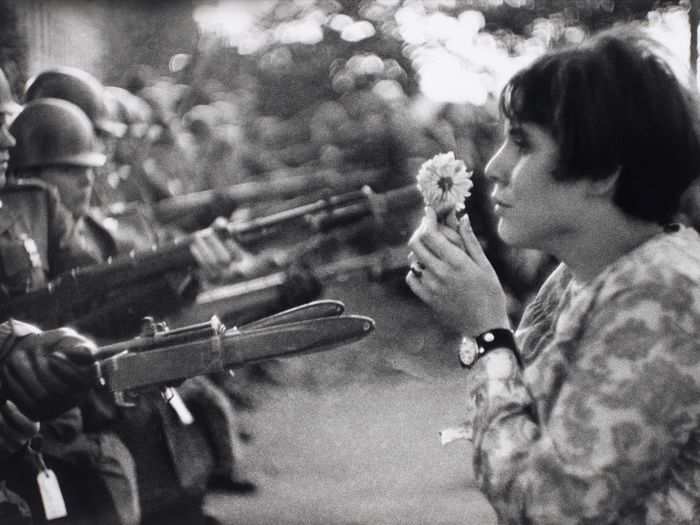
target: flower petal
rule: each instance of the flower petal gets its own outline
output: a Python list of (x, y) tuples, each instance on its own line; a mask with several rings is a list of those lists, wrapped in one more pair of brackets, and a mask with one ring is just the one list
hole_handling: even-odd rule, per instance
[(447, 212), (455, 208), (459, 210), (464, 207), (464, 201), (470, 194), (473, 183), (471, 179), (473, 171), (467, 171), (464, 161), (455, 159), (454, 152), (441, 153), (422, 164), (417, 176), (418, 186), (423, 196), (425, 203), (439, 212)]

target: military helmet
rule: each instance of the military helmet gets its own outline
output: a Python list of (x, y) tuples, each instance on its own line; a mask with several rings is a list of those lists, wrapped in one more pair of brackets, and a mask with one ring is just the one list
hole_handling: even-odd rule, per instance
[(128, 109), (124, 100), (124, 95), (120, 92), (124, 89), (113, 86), (105, 86), (104, 89), (107, 111), (112, 119), (126, 124), (128, 128), (129, 120), (129, 114)]
[(25, 103), (41, 98), (56, 98), (66, 100), (73, 103), (83, 110), (97, 130), (113, 136), (122, 137), (126, 130), (125, 124), (110, 118), (105, 98), (103, 85), (93, 76), (87, 72), (80, 69), (68, 67), (55, 67), (43, 71), (28, 81), (25, 87), (24, 97)]
[(96, 149), (94, 129), (89, 119), (79, 107), (67, 101), (53, 98), (41, 98), (26, 104), (10, 126), (10, 132), (17, 142), (10, 152), (8, 171), (14, 171), (23, 169), (65, 165), (72, 166), (99, 167), (105, 163), (106, 157)]
[(144, 136), (150, 126), (152, 119), (152, 110), (148, 103), (136, 95), (123, 88), (115, 86), (106, 86), (104, 90), (112, 96), (116, 101), (118, 105), (120, 113), (132, 136), (139, 138)]
[(14, 98), (9, 82), (4, 72), (0, 68), (0, 113), (4, 113), (13, 115), (17, 113), (21, 108)]

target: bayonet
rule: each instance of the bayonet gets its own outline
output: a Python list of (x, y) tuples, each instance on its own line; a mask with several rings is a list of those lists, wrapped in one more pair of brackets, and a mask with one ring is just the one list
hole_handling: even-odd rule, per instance
[(239, 330), (246, 330), (264, 328), (282, 324), (312, 319), (340, 316), (344, 311), (344, 305), (341, 301), (333, 300), (318, 300), (295, 307), (251, 322), (239, 327)]
[[(256, 362), (326, 351), (361, 340), (374, 331), (374, 321), (367, 316), (337, 314), (338, 304), (324, 303), (280, 314), (273, 319), (268, 318), (253, 328), (247, 327), (227, 329), (215, 316), (207, 322), (172, 330), (151, 321), (150, 330), (133, 339), (102, 347), (98, 350), (95, 370), (99, 383), (113, 391), (123, 391), (155, 386), (166, 386), (194, 376), (214, 373)], [(318, 308), (329, 316), (288, 322), (282, 320), (303, 317)]]

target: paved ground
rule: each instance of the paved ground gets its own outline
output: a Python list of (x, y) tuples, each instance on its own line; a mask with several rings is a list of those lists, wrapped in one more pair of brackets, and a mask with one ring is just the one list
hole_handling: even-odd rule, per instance
[(427, 311), (420, 304), (376, 283), (360, 287), (337, 286), (326, 291), (326, 297), (343, 298), (349, 312), (371, 315), (377, 322), (377, 332), (372, 338), (345, 349), (285, 361), (280, 370), (282, 385), (257, 389), (258, 410), (247, 415), (246, 424), (254, 436), (245, 459), (245, 468), (261, 489), (253, 496), (210, 495), (208, 509), (227, 523), (242, 525), (493, 525), (496, 520), (486, 500), (474, 489), (470, 445), (463, 440), (441, 447), (437, 432), (460, 421), (463, 374), (445, 347), (451, 337), (443, 333)]

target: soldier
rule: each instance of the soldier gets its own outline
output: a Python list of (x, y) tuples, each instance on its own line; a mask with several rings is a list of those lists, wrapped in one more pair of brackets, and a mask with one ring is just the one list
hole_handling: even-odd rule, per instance
[(122, 113), (123, 109), (114, 95), (109, 93), (95, 77), (83, 70), (70, 67), (54, 67), (43, 71), (28, 81), (25, 88), (24, 99), (26, 103), (41, 98), (57, 98), (69, 101), (81, 108), (92, 122), (100, 151), (106, 155), (106, 162), (96, 169), (94, 200), (95, 205), (106, 205), (125, 201), (125, 194), (131, 190), (127, 187), (135, 183), (120, 176), (114, 158), (119, 142), (127, 136), (129, 128)]
[[(5, 479), (3, 486), (13, 493), (21, 494), (28, 504), (23, 510), (31, 509), (33, 523), (42, 523), (56, 515), (52, 507), (43, 508), (39, 491), (47, 488), (37, 484), (37, 474), (49, 468), (61, 482), (52, 484), (48, 493), (69, 515), (70, 523), (106, 523), (125, 524), (138, 523), (139, 517), (133, 463), (127, 450), (114, 433), (107, 433), (97, 436), (89, 436), (81, 432), (82, 418), (79, 409), (73, 409), (42, 425), (45, 447), (40, 451), (41, 440), (34, 440), (32, 447), (25, 447), (8, 457), (1, 470)], [(7, 182), (0, 193), (3, 205), (0, 209), (0, 288), (6, 296), (21, 294), (45, 283), (46, 279), (65, 269), (86, 261), (80, 251), (72, 248), (78, 246), (71, 216), (61, 205), (55, 192), (40, 182), (28, 180), (21, 183)], [(7, 104), (3, 104), (1, 141), (3, 181), (5, 169), (9, 165), (8, 152), (16, 143), (7, 125)], [(56, 444), (71, 441), (72, 454), (55, 454)], [(7, 89), (1, 94), (4, 102), (13, 97)], [(101, 457), (101, 450), (112, 451), (110, 457)], [(80, 158), (80, 152), (74, 149), (70, 152)]]
[(174, 86), (167, 82), (162, 82), (157, 85), (151, 86), (140, 91), (136, 94), (149, 105), (151, 109), (152, 120), (149, 154), (143, 165), (145, 175), (152, 184), (161, 189), (163, 198), (190, 193), (200, 189), (200, 183), (194, 177), (195, 170), (193, 158), (187, 150), (187, 146), (183, 129), (179, 119), (175, 116), (172, 104)]
[(247, 176), (240, 149), (236, 144), (233, 137), (225, 134), (226, 129), (219, 120), (217, 110), (213, 105), (196, 105), (182, 117), (185, 129), (191, 137), (193, 154), (198, 181), (202, 189), (219, 189), (244, 181)]
[[(216, 387), (204, 379), (182, 384), (183, 403), (175, 389), (169, 390), (173, 409), (164, 405), (163, 399), (141, 396), (136, 408), (126, 409), (115, 405), (108, 399), (93, 397), (91, 404), (83, 405), (82, 413), (86, 429), (100, 436), (114, 428), (136, 458), (141, 508), (145, 523), (167, 518), (168, 523), (175, 523), (175, 515), (185, 523), (196, 523), (204, 518), (202, 504), (207, 479), (213, 471), (216, 456), (223, 456), (231, 469), (236, 456), (232, 407), (223, 395), (218, 396)], [(56, 188), (70, 212), (77, 243), (72, 243), (69, 250), (71, 260), (88, 259), (98, 262), (129, 249), (93, 216), (88, 213), (95, 167), (104, 162), (104, 155), (96, 150), (91, 122), (78, 107), (64, 100), (54, 99), (38, 99), (29, 103), (13, 122), (11, 129), (18, 140), (11, 157), (10, 169), (15, 178), (36, 177)], [(194, 234), (193, 252), (205, 274), (211, 276), (232, 262), (227, 249), (215, 235)], [(110, 308), (115, 301), (124, 306), (124, 295), (136, 309), (150, 301), (150, 307), (174, 303), (153, 290), (164, 291), (169, 282), (157, 289), (149, 282), (103, 298), (106, 313), (134, 314), (122, 308)], [(126, 337), (130, 318), (109, 322), (110, 316), (89, 316), (91, 330), (102, 335)], [(205, 426), (188, 422), (191, 417), (190, 408), (196, 421), (206, 422), (216, 419), (219, 432), (210, 436)], [(178, 290), (171, 289), (169, 297), (176, 297)], [(144, 295), (144, 288), (152, 293), (151, 297)], [(89, 326), (81, 320), (80, 326)], [(188, 409), (187, 400), (193, 400)]]
[(108, 204), (115, 201), (121, 201), (119, 185), (119, 180), (116, 176), (113, 157), (118, 142), (125, 134), (127, 130), (126, 124), (115, 117), (110, 108), (103, 86), (94, 76), (81, 69), (61, 66), (44, 70), (27, 82), (23, 98), (26, 103), (39, 98), (59, 98), (73, 103), (82, 109), (93, 124), (99, 150), (107, 156), (104, 164), (96, 168), (96, 189), (95, 198), (100, 200), (100, 204)]
[[(22, 415), (22, 410), (31, 412), (31, 406), (25, 399), (20, 411), (14, 410), (18, 399), (8, 397), (9, 401), (3, 405), (3, 427), (7, 453), (0, 470), (3, 476), (0, 498), (4, 509), (19, 509), (10, 519), (18, 519), (17, 523), (41, 523), (66, 511), (70, 512), (72, 524), (97, 520), (103, 523), (136, 523), (138, 519), (137, 499), (127, 472), (123, 478), (115, 477), (114, 465), (107, 462), (101, 463), (107, 476), (100, 476), (100, 470), (88, 464), (75, 465), (63, 458), (44, 457), (39, 449), (39, 439), (30, 447), (16, 448), (36, 426), (28, 424), (27, 414)], [(52, 248), (57, 269), (65, 247), (71, 244), (72, 223), (70, 216), (60, 205), (54, 193), (47, 190), (45, 185), (28, 181), (22, 184), (4, 183), (9, 160), (8, 152), (16, 144), (8, 127), (8, 117), (17, 108), (4, 75), (0, 73), (0, 165), (4, 187), (0, 195), (0, 270), (1, 290), (8, 296), (42, 285), (49, 274), (48, 259), (40, 251)], [(72, 434), (78, 441), (86, 437), (79, 434), (80, 413), (74, 409), (42, 427), (42, 432), (49, 435)], [(1, 326), (10, 333), (0, 354), (6, 356), (16, 340), (35, 331), (13, 322)], [(54, 480), (51, 476), (36, 477), (49, 469), (62, 478), (78, 479), (83, 482), (62, 487), (54, 482), (42, 486), (42, 482)], [(52, 390), (50, 376), (45, 376), (41, 384), (32, 380), (33, 389), (25, 392), (30, 396)], [(104, 435), (101, 445), (114, 445), (112, 449), (129, 454), (114, 435)], [(42, 508), (41, 489), (55, 505)], [(85, 450), (94, 452), (99, 444), (84, 439)], [(5, 386), (14, 384), (11, 373), (2, 379)], [(130, 468), (125, 455), (125, 470)], [(84, 506), (85, 498), (93, 503)], [(99, 508), (89, 508), (95, 503)]]
[(127, 132), (118, 140), (113, 159), (117, 171), (115, 183), (110, 182), (110, 186), (116, 187), (123, 202), (139, 202), (152, 203), (165, 197), (166, 193), (146, 175), (145, 164), (148, 158), (153, 138), (158, 129), (152, 126), (153, 113), (149, 104), (136, 95), (122, 88), (114, 86), (105, 86), (105, 93), (112, 102), (108, 105), (115, 116), (127, 125)]
[[(4, 524), (27, 524), (39, 522), (39, 516), (32, 516), (32, 507), (37, 508), (37, 502), (32, 500), (32, 496), (37, 497), (36, 491), (25, 489), (36, 479), (44, 508), (56, 519), (67, 510), (60, 487), (55, 481), (56, 473), (43, 462), (37, 444), (40, 439), (40, 421), (57, 416), (79, 403), (91, 386), (93, 375), (91, 368), (95, 349), (94, 344), (72, 330), (64, 328), (43, 332), (31, 325), (13, 320), (0, 324), (0, 471), (4, 474), (13, 471), (12, 479), (17, 480), (17, 474), (26, 474), (24, 484), (18, 490), (28, 497), (28, 501), (18, 494), (14, 483), (9, 484), (0, 475), (0, 521)], [(91, 496), (86, 491), (82, 497)]]

